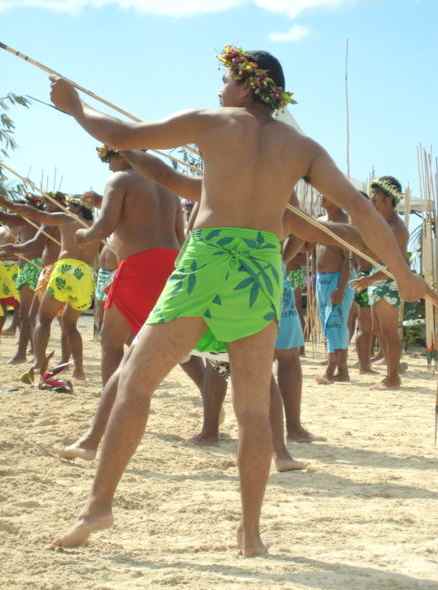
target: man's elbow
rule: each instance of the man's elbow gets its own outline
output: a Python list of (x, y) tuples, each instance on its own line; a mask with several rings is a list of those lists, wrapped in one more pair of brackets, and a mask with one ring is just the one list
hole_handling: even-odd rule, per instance
[(350, 201), (350, 205), (348, 208), (348, 212), (351, 218), (354, 225), (361, 225), (369, 220), (370, 216), (375, 212), (374, 206), (364, 197), (359, 193), (357, 193), (357, 196)]
[(139, 147), (136, 142), (137, 130), (136, 126), (126, 125), (118, 126), (108, 132), (107, 143), (118, 150), (129, 150), (134, 149)]

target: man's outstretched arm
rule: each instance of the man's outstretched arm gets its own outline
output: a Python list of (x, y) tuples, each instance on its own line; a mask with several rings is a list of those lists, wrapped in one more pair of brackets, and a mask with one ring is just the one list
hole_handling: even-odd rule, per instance
[(67, 214), (61, 213), (47, 213), (28, 205), (20, 204), (12, 202), (2, 195), (0, 195), (0, 206), (12, 211), (21, 217), (26, 218), (38, 223), (53, 226), (57, 226), (72, 222), (73, 218)]
[(390, 228), (371, 203), (357, 191), (351, 183), (337, 167), (326, 151), (316, 143), (309, 140), (310, 150), (313, 154), (306, 176), (311, 184), (339, 207), (345, 209), (350, 215), (353, 225), (357, 227), (367, 247), (377, 255), (383, 262), (394, 276), (398, 284), (402, 299), (409, 301), (414, 301), (427, 296), (434, 305), (438, 307), (438, 295), (419, 277), (411, 272), (407, 263)]
[(351, 183), (339, 169), (325, 150), (317, 144), (312, 142), (314, 155), (309, 169), (306, 175), (313, 186), (339, 207), (347, 211), (351, 217), (352, 223), (359, 231), (366, 245), (382, 260), (398, 281), (404, 282), (410, 275), (409, 268), (393, 234), (388, 225), (372, 204), (357, 191)]
[(124, 201), (125, 191), (125, 185), (126, 181), (123, 173), (116, 173), (106, 185), (101, 208), (101, 214), (89, 229), (81, 228), (76, 231), (76, 238), (80, 243), (84, 243), (96, 240), (103, 240), (112, 234), (119, 224), (121, 218)]
[(207, 127), (211, 125), (211, 118), (207, 111), (199, 110), (177, 114), (163, 121), (150, 123), (141, 122), (137, 123), (123, 122), (101, 113), (82, 103), (77, 92), (73, 86), (64, 79), (57, 78), (52, 80), (51, 99), (55, 106), (74, 117), (79, 124), (91, 135), (107, 145), (120, 149), (136, 149), (143, 148), (166, 149), (189, 144), (197, 143)]
[(191, 200), (196, 201), (201, 198), (202, 186), (202, 178), (187, 176), (178, 172), (157, 157), (139, 150), (131, 150), (123, 151), (119, 152), (131, 165), (139, 174), (151, 179), (165, 187), (174, 193), (187, 198)]

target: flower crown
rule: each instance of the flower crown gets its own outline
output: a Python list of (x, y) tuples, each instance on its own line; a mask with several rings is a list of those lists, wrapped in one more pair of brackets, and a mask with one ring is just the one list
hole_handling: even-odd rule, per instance
[(370, 190), (375, 189), (379, 190), (394, 200), (396, 206), (399, 204), (404, 194), (401, 191), (397, 190), (395, 186), (386, 180), (385, 180), (379, 178), (374, 180), (370, 184)]
[(257, 63), (245, 52), (241, 49), (230, 45), (226, 45), (223, 51), (218, 57), (219, 61), (227, 68), (229, 69), (233, 80), (244, 82), (261, 101), (268, 105), (274, 110), (284, 109), (289, 104), (296, 104), (293, 93), (287, 92), (275, 83), (273, 79), (268, 75), (268, 71), (259, 67)]
[(97, 151), (98, 156), (102, 162), (109, 162), (110, 158), (113, 156), (118, 155), (118, 151), (111, 148), (105, 144), (103, 146), (99, 147), (96, 148), (96, 153)]

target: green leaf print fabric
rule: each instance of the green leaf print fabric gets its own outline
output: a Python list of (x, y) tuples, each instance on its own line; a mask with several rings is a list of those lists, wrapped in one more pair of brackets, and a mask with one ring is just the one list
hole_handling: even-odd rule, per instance
[(202, 352), (226, 352), (228, 343), (259, 332), (269, 323), (280, 318), (282, 286), (283, 279), (280, 241), (275, 234), (258, 230), (232, 227), (228, 228), (210, 228), (194, 229), (176, 262), (176, 266), (146, 323), (153, 324), (165, 323), (181, 317), (202, 317), (209, 328), (195, 347)]

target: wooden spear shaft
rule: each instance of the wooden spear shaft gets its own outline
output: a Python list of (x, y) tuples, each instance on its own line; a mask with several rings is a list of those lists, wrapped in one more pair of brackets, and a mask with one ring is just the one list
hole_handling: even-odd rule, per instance
[(7, 170), (39, 193), (45, 198), (51, 202), (57, 207), (66, 213), (66, 214), (74, 219), (85, 228), (89, 229), (89, 227), (83, 219), (73, 213), (67, 208), (62, 205), (42, 190), (29, 179), (21, 175), (12, 168), (0, 161), (0, 168), (3, 168)]
[[(381, 266), (378, 262), (339, 236), (327, 227), (323, 225), (318, 221), (314, 219), (301, 210), (288, 203), (287, 208), (292, 212), (307, 222), (325, 233), (344, 246), (344, 247), (374, 266)], [(383, 272), (389, 278), (395, 280), (395, 277), (386, 268), (382, 267), (377, 270)]]
[[(2, 42), (0, 42), (0, 48), (20, 59), (43, 71), (49, 75), (65, 79), (70, 83), (78, 90), (129, 119), (136, 122), (141, 122), (142, 119), (130, 113), (84, 87), (78, 84), (74, 81), (64, 76), (58, 72), (27, 55), (9, 46)], [(174, 160), (190, 168), (194, 168), (191, 164), (187, 163), (161, 151), (155, 150), (159, 154)], [(198, 152), (189, 146), (184, 146), (188, 151), (198, 156), (200, 156)]]

